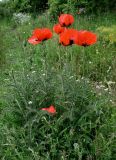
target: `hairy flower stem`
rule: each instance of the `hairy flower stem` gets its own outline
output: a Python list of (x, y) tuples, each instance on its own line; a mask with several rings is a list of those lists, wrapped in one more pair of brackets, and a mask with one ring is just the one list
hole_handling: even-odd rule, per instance
[(82, 75), (84, 78), (85, 74), (85, 68), (86, 58), (85, 51), (85, 47), (83, 47), (82, 52), (82, 65), (83, 63), (82, 68)]

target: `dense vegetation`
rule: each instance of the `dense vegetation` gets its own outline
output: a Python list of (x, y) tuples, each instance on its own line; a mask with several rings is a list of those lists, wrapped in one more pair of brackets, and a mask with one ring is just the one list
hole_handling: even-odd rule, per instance
[(78, 12), (80, 8), (84, 8), (88, 13), (97, 13), (109, 11), (115, 11), (116, 7), (116, 5), (115, 0), (109, 1), (111, 0), (103, 0), (105, 1), (99, 0), (63, 0), (27, 0), (29, 1), (21, 0), (7, 0), (9, 1), (3, 0), (3, 2), (0, 2), (0, 15), (7, 14), (11, 14), (14, 12), (24, 12), (39, 13), (43, 11), (44, 10), (48, 9), (49, 12), (51, 16), (55, 18), (61, 13), (67, 12), (68, 13), (73, 13), (77, 14), (77, 10)]
[[(87, 6), (89, 12), (90, 8), (89, 5), (93, 1), (78, 1), (78, 4), (68, 0), (69, 1), (61, 0), (63, 1), (50, 0), (48, 3), (43, 1), (21, 1), (17, 0), (7, 4), (2, 5), (1, 16), (10, 15), (9, 13), (20, 12), (38, 12), (38, 8), (44, 8), (44, 4), (46, 3), (45, 8), (50, 6), (47, 12), (40, 14), (35, 13), (35, 17), (31, 17), (30, 14), (13, 14), (13, 17), (5, 17), (1, 19), (0, 24), (0, 76), (0, 158), (2, 160), (115, 160), (116, 136), (115, 122), (116, 118), (116, 101), (115, 97), (116, 93), (116, 53), (115, 55), (116, 45), (115, 35), (116, 31), (116, 22), (115, 15), (108, 12), (101, 15), (89, 14), (74, 14), (79, 11), (78, 8)], [(41, 27), (39, 28), (47, 27), (52, 30), (54, 24), (50, 19), (56, 17), (59, 13), (71, 11), (75, 17), (75, 22), (71, 27), (79, 30), (84, 29), (92, 31), (97, 34), (98, 38), (97, 44), (87, 47), (78, 46), (74, 45), (65, 47), (58, 44), (58, 36), (53, 32), (53, 38), (40, 44), (34, 46), (28, 43), (27, 40), (30, 36), (34, 28)], [(54, 116), (40, 109), (42, 108), (51, 106), (49, 105), (54, 105), (57, 112)], [(113, 1), (109, 4), (108, 0), (103, 2), (108, 10), (112, 8)], [(96, 1), (94, 1), (93, 11), (95, 6), (101, 6), (103, 1), (96, 4)], [(6, 9), (9, 11), (3, 13)], [(6, 8), (2, 6), (6, 5)]]

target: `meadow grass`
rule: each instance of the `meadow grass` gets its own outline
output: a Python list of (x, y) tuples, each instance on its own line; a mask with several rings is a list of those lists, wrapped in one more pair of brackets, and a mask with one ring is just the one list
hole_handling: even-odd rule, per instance
[[(5, 160), (86, 160), (111, 160), (115, 159), (116, 137), (115, 121), (116, 117), (115, 107), (116, 105), (115, 97), (116, 93), (116, 87), (115, 83), (116, 79), (116, 57), (115, 52), (116, 48), (116, 44), (109, 40), (105, 40), (101, 33), (98, 29), (100, 26), (105, 27), (114, 26), (116, 22), (114, 14), (106, 14), (103, 16), (82, 16), (80, 15), (75, 17), (75, 23), (72, 27), (79, 29), (86, 29), (94, 32), (99, 36), (98, 41), (95, 45), (85, 48), (73, 45), (73, 46), (64, 47), (58, 44), (58, 36), (54, 33), (53, 39), (49, 40), (42, 44), (34, 46), (27, 43), (27, 39), (31, 34), (33, 29), (39, 27), (49, 27), (52, 29), (54, 23), (49, 21), (49, 19), (46, 13), (36, 18), (33, 18), (28, 22), (24, 24), (19, 24), (13, 20), (3, 19), (1, 22), (1, 45), (0, 43), (1, 53), (0, 63), (1, 68), (0, 87), (1, 91), (0, 96), (0, 146), (1, 150), (0, 155), (0, 159)], [(50, 115), (46, 112), (41, 111), (41, 108), (50, 106), (52, 104), (55, 106), (57, 111), (57, 115)]]

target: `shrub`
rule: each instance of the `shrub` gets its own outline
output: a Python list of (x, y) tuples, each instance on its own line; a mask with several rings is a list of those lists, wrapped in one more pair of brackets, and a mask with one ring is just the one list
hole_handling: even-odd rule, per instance
[(0, 18), (7, 17), (8, 17), (12, 16), (12, 12), (10, 8), (7, 6), (9, 6), (9, 2), (5, 1), (1, 2), (0, 3)]
[[(115, 10), (116, 6), (114, 0), (112, 1), (108, 0), (100, 1), (102, 0), (95, 1), (97, 0), (48, 0), (49, 8), (49, 10), (50, 16), (56, 19), (59, 14), (64, 13), (71, 13), (76, 14), (81, 11), (82, 11), (83, 14), (86, 10), (86, 12), (95, 13), (99, 13), (104, 12), (110, 10), (110, 11)], [(81, 10), (82, 8), (84, 11), (84, 12)]]
[(9, 0), (7, 3), (6, 7), (10, 9), (12, 12), (12, 13), (17, 12), (29, 12), (31, 8), (31, 6), (29, 2), (29, 1), (20, 0), (22, 1), (18, 0)]
[(100, 12), (98, 13), (102, 12), (110, 10), (110, 11), (115, 10), (116, 7), (115, 0), (109, 1), (111, 0), (102, 0), (104, 1), (98, 0), (99, 1), (93, 0), (87, 0), (87, 10), (90, 11), (95, 12), (93, 13), (98, 12)]
[(41, 0), (43, 1), (39, 0), (31, 0), (27, 1), (23, 0), (9, 0), (8, 2), (6, 1), (5, 9), (7, 9), (14, 13), (15, 12), (40, 12), (46, 9), (47, 5), (47, 0)]
[(81, 11), (82, 8), (89, 12), (91, 12), (95, 13), (99, 12), (99, 13), (104, 11), (111, 10), (109, 11), (115, 10), (116, 6), (115, 4), (115, 0), (112, 1), (108, 0), (100, 1), (102, 0), (95, 1), (97, 0), (41, 0), (31, 0), (27, 1), (23, 0), (10, 0), (8, 1), (2, 2), (0, 8), (1, 15), (4, 14), (4, 15), (10, 12), (32, 12), (30, 13), (42, 12), (49, 7), (49, 12), (51, 19), (52, 17), (56, 19), (59, 14), (64, 13), (71, 13), (76, 14), (79, 12), (77, 11)]
[(56, 19), (58, 15), (60, 15), (62, 13), (72, 13), (76, 12), (75, 8), (77, 7), (77, 1), (73, 0), (59, 0), (61, 1), (55, 0), (50, 0), (48, 1), (49, 9), (49, 13), (51, 17), (52, 18)]
[(48, 8), (48, 0), (30, 0), (31, 10), (31, 12), (43, 12), (44, 10)]

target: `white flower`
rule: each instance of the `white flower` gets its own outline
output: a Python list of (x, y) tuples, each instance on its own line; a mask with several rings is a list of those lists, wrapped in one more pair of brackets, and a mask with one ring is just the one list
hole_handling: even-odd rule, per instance
[(80, 82), (80, 79), (77, 79), (76, 82)]
[(30, 15), (22, 13), (14, 13), (13, 16), (13, 20), (14, 18), (15, 22), (23, 24), (24, 23), (29, 21), (31, 17)]
[(104, 91), (108, 91), (108, 88), (105, 88)]
[(69, 79), (71, 79), (75, 76), (70, 76)]
[(29, 101), (28, 103), (29, 105), (32, 104), (32, 101)]
[(116, 82), (108, 81), (107, 83), (108, 85), (115, 84)]
[(73, 143), (74, 149), (78, 149), (79, 147), (78, 143), (74, 143), (74, 145)]
[(36, 90), (36, 94), (37, 93), (40, 91)]
[(100, 89), (100, 86), (98, 85), (96, 85), (96, 89)]
[(32, 71), (32, 73), (35, 73), (37, 71)]

